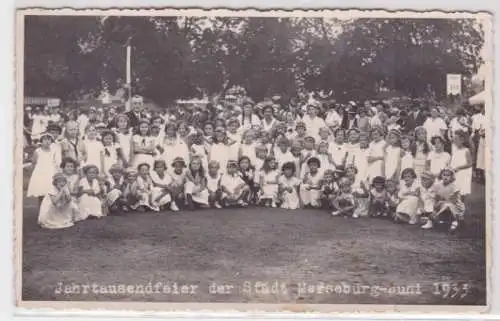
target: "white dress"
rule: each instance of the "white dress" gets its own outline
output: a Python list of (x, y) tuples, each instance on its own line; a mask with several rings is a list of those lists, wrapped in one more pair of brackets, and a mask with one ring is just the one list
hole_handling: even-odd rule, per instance
[(239, 153), (241, 142), (241, 136), (238, 132), (233, 134), (228, 132), (227, 135), (230, 141), (229, 145), (228, 146), (228, 154), (229, 152), (228, 159), (230, 160), (234, 160), (238, 161), (239, 157)]
[[(278, 185), (277, 180), (279, 173), (277, 170), (272, 170), (267, 173), (266, 174), (263, 170), (261, 173), (261, 177), (263, 178), (262, 190), (262, 194), (261, 199), (270, 199), (274, 201), (276, 201), (278, 192)], [(276, 183), (266, 183), (269, 181), (276, 181)]]
[(365, 149), (358, 148), (352, 152), (348, 158), (348, 160), (347, 165), (352, 164), (356, 167), (357, 171), (357, 177), (359, 177), (362, 181), (367, 182), (368, 170), (368, 162), (367, 158), (369, 153), (369, 148), (363, 148)]
[(451, 157), (450, 156), (447, 152), (436, 153), (435, 151), (431, 151), (428, 155), (428, 159), (430, 162), (430, 172), (437, 177), (440, 174), (441, 170), (449, 166)]
[(401, 182), (398, 196), (401, 201), (397, 207), (396, 211), (399, 213), (403, 213), (409, 215), (411, 219), (416, 215), (419, 203), (419, 197), (411, 195), (412, 196), (403, 195), (408, 192), (415, 192), (419, 190), (419, 186), (417, 180), (415, 180), (411, 186), (406, 186), (404, 181)]
[(32, 139), (39, 139), (41, 134), (45, 132), (48, 124), (48, 117), (45, 115), (37, 114), (39, 115), (33, 115), (32, 122), (31, 135)]
[(195, 144), (191, 145), (191, 155), (199, 157), (201, 160), (202, 165), (205, 170), (208, 170), (208, 156), (205, 147), (205, 145), (198, 145)]
[(199, 177), (193, 178), (192, 179), (190, 174), (187, 175), (187, 180), (185, 184), (185, 193), (187, 194), (191, 194), (192, 198), (192, 200), (196, 203), (204, 205), (208, 205), (209, 203), (209, 195), (208, 191), (206, 187), (199, 191), (194, 192), (195, 189), (199, 189), (202, 185), (202, 181), (205, 177)]
[(285, 163), (290, 162), (295, 163), (295, 158), (289, 150), (283, 153), (280, 148), (276, 147), (275, 149), (274, 147), (274, 156), (278, 165), (278, 169), (281, 170), (281, 168)]
[[(140, 147), (141, 148), (145, 148), (146, 151), (151, 152), (156, 150), (155, 142), (155, 138), (150, 136), (144, 136), (134, 135), (132, 138), (132, 144), (135, 150)], [(152, 154), (146, 153), (138, 153), (134, 151), (134, 155), (132, 157), (132, 166), (137, 169), (137, 166), (143, 163), (149, 164), (151, 170), (153, 166), (155, 158)]]
[(30, 179), (27, 192), (27, 197), (38, 197), (46, 195), (47, 189), (52, 183), (52, 177), (56, 172), (58, 168), (59, 164), (57, 162), (57, 154), (55, 150), (51, 148), (52, 149), (46, 150), (41, 148), (37, 148), (35, 152), (37, 155), (37, 160)]
[(132, 138), (132, 134), (130, 133), (126, 134), (119, 132), (116, 134), (117, 138), (117, 142), (120, 147), (121, 147), (123, 155), (128, 164), (131, 160), (131, 156), (130, 154), (131, 150)]
[[(101, 200), (96, 196), (92, 196), (85, 193), (80, 197), (79, 204), (79, 213), (75, 220), (78, 221), (85, 220), (91, 215), (98, 217), (102, 217), (103, 216)], [(93, 190), (96, 194), (100, 192), (100, 188), (99, 183), (97, 179), (94, 179), (90, 184), (86, 177), (83, 177), (79, 183), (79, 187), (84, 190)]]
[(101, 173), (103, 172), (101, 161), (101, 155), (104, 151), (104, 147), (101, 142), (102, 141), (94, 140), (90, 140), (86, 139), (81, 141), (83, 145), (85, 151), (86, 159), (83, 165), (83, 166), (88, 165), (95, 165), (98, 169), (100, 174)]
[(305, 115), (302, 119), (306, 127), (307, 134), (315, 138), (315, 140), (319, 140), (319, 129), (323, 127), (326, 127), (325, 121), (321, 118), (317, 116), (313, 117), (310, 117), (309, 115)]
[[(368, 174), (367, 176), (370, 182), (377, 176), (382, 176), (384, 167), (384, 160), (379, 160), (369, 163), (368, 168)], [(386, 144), (384, 140), (380, 140), (379, 142), (370, 142), (368, 156), (375, 157), (385, 157), (385, 148)]]
[(138, 203), (131, 206), (132, 209), (136, 209), (142, 206), (150, 209), (156, 211), (160, 209), (152, 203), (152, 192), (153, 184), (150, 176), (146, 177), (138, 176), (137, 179), (137, 192), (139, 200)]
[(342, 144), (340, 145), (334, 142), (333, 142), (329, 145), (329, 149), (328, 151), (332, 158), (335, 164), (333, 165), (345, 165), (345, 161), (347, 160), (347, 148), (346, 144)]
[(160, 177), (156, 171), (151, 171), (151, 174), (150, 174), (153, 185), (151, 192), (151, 196), (152, 200), (151, 202), (154, 207), (158, 207), (163, 206), (171, 202), (171, 197), (170, 192), (165, 193), (164, 188), (154, 185), (169, 185), (172, 181), (172, 177), (168, 173), (164, 172), (164, 176)]
[(414, 168), (414, 158), (411, 152), (409, 151), (405, 151), (404, 153), (403, 151), (403, 155), (401, 158), (401, 171), (407, 168)]
[(394, 179), (398, 180), (399, 178), (399, 173), (401, 157), (401, 151), (400, 147), (397, 147), (389, 145), (386, 149), (385, 158), (385, 177), (388, 179)]
[(55, 196), (60, 192), (53, 186), (51, 186), (48, 191), (41, 204), (39, 211), (38, 222), (41, 227), (51, 229), (67, 228), (74, 225), (74, 217), (78, 210), (77, 206), (69, 194), (69, 190), (66, 185), (67, 192), (67, 196), (56, 203), (52, 202), (51, 196)]
[[(459, 190), (461, 195), (469, 195), (471, 192), (472, 170), (472, 167), (468, 167), (470, 168), (460, 170), (455, 173), (455, 184)], [(467, 154), (470, 154), (469, 149), (465, 148), (455, 148), (453, 153), (451, 157), (450, 167), (454, 168), (466, 165), (467, 163)]]
[[(220, 186), (224, 187), (226, 189), (231, 193), (234, 194), (237, 187), (245, 183), (242, 178), (238, 175), (237, 174), (231, 175), (227, 174), (222, 174), (220, 178)], [(215, 181), (213, 178), (212, 181), (210, 189), (213, 189), (215, 186)], [(240, 190), (240, 195), (234, 195), (237, 200), (241, 195), (243, 193), (243, 189)], [(224, 192), (222, 196), (223, 198), (228, 196), (226, 192)]]
[(212, 177), (209, 173), (207, 176), (207, 190), (211, 193), (212, 193), (216, 192), (219, 188), (219, 187), (221, 180), (222, 174), (218, 173), (217, 174), (215, 177)]
[(121, 147), (113, 143), (113, 145), (111, 146), (103, 146), (104, 166), (103, 173), (108, 176), (112, 176), (111, 175), (109, 171), (111, 167), (119, 162), (117, 149)]
[(255, 143), (247, 144), (242, 143), (240, 146), (240, 150), (241, 156), (245, 156), (249, 158), (253, 166), (256, 162), (256, 153), (255, 149), (256, 145)]
[[(320, 182), (323, 176), (319, 171), (313, 176), (307, 171), (303, 176), (302, 183), (300, 187), (300, 196), (304, 204), (314, 206), (319, 206), (319, 201), (321, 193), (320, 186)], [(312, 189), (306, 189), (312, 187)]]
[(300, 184), (300, 180), (293, 176), (290, 178), (286, 178), (283, 174), (279, 178), (279, 183), (282, 188), (292, 188), (292, 192), (283, 191), (281, 195), (282, 205), (281, 203), (281, 208), (288, 209), (296, 209), (300, 208), (300, 201), (299, 196), (296, 189)]
[(220, 168), (221, 173), (225, 173), (227, 168), (227, 163), (229, 159), (229, 146), (223, 143), (213, 143), (210, 149), (209, 154), (209, 160), (212, 161), (216, 160), (215, 161), (219, 162)]
[(431, 213), (435, 210), (434, 209), (436, 198), (436, 192), (435, 187), (433, 184), (431, 187), (427, 188), (420, 186), (420, 200), (419, 207), (420, 213)]

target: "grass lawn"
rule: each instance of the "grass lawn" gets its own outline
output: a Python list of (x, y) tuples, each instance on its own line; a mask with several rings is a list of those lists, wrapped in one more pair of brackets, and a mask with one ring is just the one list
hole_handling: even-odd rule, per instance
[[(290, 210), (253, 208), (230, 210), (205, 210), (178, 213), (132, 213), (81, 222), (66, 230), (43, 230), (37, 226), (37, 200), (26, 200), (23, 225), (23, 277), (22, 295), (24, 300), (125, 301), (188, 302), (319, 303), (339, 304), (343, 303), (412, 304), (462, 304), (485, 305), (486, 293), (484, 218), (484, 186), (474, 185), (475, 195), (471, 197), (466, 229), (454, 235), (434, 230), (426, 231), (414, 226), (396, 225), (388, 221), (368, 218), (350, 219), (329, 216), (326, 212), (318, 210)], [(168, 287), (154, 293), (64, 293), (57, 290), (59, 281), (63, 284), (134, 285), (160, 282)], [(383, 289), (375, 292), (372, 288), (364, 293), (339, 294), (316, 290), (309, 292), (303, 284), (314, 285), (322, 283), (336, 286), (340, 284), (387, 287), (407, 285), (420, 285), (418, 294), (392, 293)], [(432, 293), (434, 282), (465, 282), (468, 287), (453, 298)], [(171, 294), (175, 282), (177, 286), (188, 284), (196, 290), (190, 294)], [(226, 293), (213, 294), (212, 282), (234, 286)], [(279, 292), (267, 291), (263, 285), (267, 283), (272, 291), (274, 282), (278, 282)]]

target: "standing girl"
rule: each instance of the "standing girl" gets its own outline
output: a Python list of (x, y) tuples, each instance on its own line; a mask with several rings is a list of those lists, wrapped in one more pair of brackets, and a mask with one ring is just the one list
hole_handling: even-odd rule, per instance
[(224, 127), (217, 127), (215, 130), (214, 140), (209, 152), (209, 161), (217, 161), (220, 165), (221, 170), (225, 171), (227, 167), (227, 163), (229, 159), (229, 146), (227, 145), (227, 141), (226, 132)]
[(386, 143), (383, 139), (383, 131), (381, 127), (372, 127), (372, 142), (370, 142), (368, 156), (368, 179), (371, 180), (376, 177), (379, 176), (385, 177), (384, 168), (385, 170), (385, 155)]
[(451, 158), (450, 154), (444, 151), (444, 147), (445, 141), (441, 136), (435, 136), (431, 138), (431, 142), (434, 148), (431, 152), (429, 152), (427, 163), (430, 171), (433, 175), (438, 176), (443, 168), (445, 168), (449, 166)]
[(388, 134), (387, 140), (388, 144), (385, 150), (385, 169), (384, 171), (386, 179), (396, 180), (399, 178), (399, 174), (401, 169), (401, 149), (399, 145), (399, 141), (400, 133), (398, 130), (391, 130)]
[(411, 149), (412, 144), (411, 143), (411, 138), (407, 136), (402, 136), (401, 139), (401, 171), (407, 168), (414, 168), (414, 158)]
[(345, 133), (343, 129), (339, 128), (335, 130), (334, 138), (334, 142), (331, 143), (329, 147), (329, 153), (332, 157), (331, 162), (335, 168), (344, 167), (347, 159), (347, 147), (345, 144)]
[(136, 133), (132, 138), (131, 152), (133, 156), (132, 166), (137, 167), (141, 164), (146, 163), (151, 168), (154, 162), (154, 157), (156, 154), (155, 138), (149, 135), (149, 121), (146, 119), (141, 119), (139, 122)]
[(414, 160), (414, 169), (418, 179), (420, 179), (422, 173), (426, 172), (427, 166), (427, 162), (430, 149), (429, 145), (427, 141), (427, 134), (426, 130), (422, 127), (417, 127), (415, 130), (415, 140), (412, 146), (412, 153)]
[(98, 140), (98, 132), (95, 126), (91, 124), (87, 125), (85, 138), (80, 141), (80, 153), (82, 160), (83, 165), (93, 165), (97, 167), (98, 172), (101, 172), (104, 166), (103, 161), (102, 155), (104, 148), (101, 141)]
[(471, 155), (470, 150), (467, 146), (468, 137), (467, 133), (461, 130), (457, 130), (453, 136), (455, 147), (452, 154), (450, 162), (450, 167), (454, 170), (455, 174), (455, 183), (460, 192), (460, 194), (464, 197), (471, 193), (472, 167), (472, 159)]
[(32, 158), (32, 163), (34, 167), (29, 183), (27, 193), (27, 197), (38, 197), (41, 203), (47, 190), (47, 182), (51, 181), (59, 166), (57, 159), (57, 153), (55, 149), (51, 148), (51, 144), (53, 143), (53, 137), (49, 134), (44, 134), (40, 137), (41, 145), (34, 152)]
[(131, 161), (131, 155), (132, 133), (129, 127), (129, 123), (128, 116), (123, 114), (117, 116), (117, 128), (116, 132), (117, 142), (120, 147), (121, 147), (122, 151), (122, 155), (123, 159), (122, 160), (123, 164), (122, 164), (124, 168), (128, 167)]
[(107, 130), (102, 133), (101, 135), (103, 147), (102, 154), (101, 154), (103, 166), (103, 171), (105, 175), (110, 176), (110, 169), (114, 164), (118, 164), (121, 166), (123, 158), (122, 151), (119, 145), (116, 144), (116, 138), (115, 134), (111, 131)]

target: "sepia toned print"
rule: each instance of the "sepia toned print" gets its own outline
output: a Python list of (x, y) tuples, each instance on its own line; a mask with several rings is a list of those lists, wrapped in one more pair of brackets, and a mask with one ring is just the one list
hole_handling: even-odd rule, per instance
[(486, 311), (489, 303), (490, 190), (491, 88), (491, 16), (481, 13), (346, 11), (115, 10), (25, 10), (17, 12), (16, 193), (16, 260), (18, 305), (26, 307), (122, 308), (110, 302), (127, 302), (127, 309), (176, 309), (306, 311), (428, 311), (471, 312)]

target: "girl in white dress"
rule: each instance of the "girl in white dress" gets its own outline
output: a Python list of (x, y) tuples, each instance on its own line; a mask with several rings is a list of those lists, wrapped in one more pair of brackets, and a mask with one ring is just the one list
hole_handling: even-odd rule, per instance
[(171, 197), (170, 186), (172, 179), (170, 175), (166, 171), (166, 164), (163, 159), (159, 159), (154, 162), (154, 167), (151, 173), (151, 179), (153, 184), (152, 191), (152, 205), (160, 210), (164, 210), (172, 200)]
[(354, 155), (360, 148), (360, 142), (359, 144), (360, 137), (360, 133), (358, 129), (357, 128), (353, 128), (348, 131), (348, 143), (345, 144), (347, 154), (346, 159), (346, 165), (345, 163), (346, 167), (348, 163), (352, 163), (352, 155)]
[(31, 135), (32, 141), (34, 141), (40, 139), (42, 134), (46, 131), (48, 123), (49, 120), (47, 115), (43, 113), (36, 113), (33, 115), (32, 122)]
[(249, 129), (244, 133), (243, 137), (243, 141), (241, 145), (240, 144), (239, 154), (239, 158), (240, 158), (245, 156), (249, 158), (252, 164), (255, 164), (256, 156), (256, 152), (255, 147), (256, 149), (257, 143), (253, 140), (255, 140), (255, 135), (253, 130)]
[(120, 147), (121, 147), (122, 151), (122, 164), (124, 168), (128, 167), (131, 161), (132, 157), (131, 152), (132, 136), (132, 132), (128, 125), (129, 121), (127, 115), (122, 114), (117, 116), (117, 128), (116, 132), (117, 142)]
[(278, 192), (278, 180), (279, 172), (277, 168), (276, 160), (272, 157), (268, 157), (265, 161), (260, 175), (260, 185), (262, 192), (260, 200), (267, 207), (276, 207), (277, 196)]
[(288, 162), (292, 162), (296, 159), (294, 157), (289, 150), (290, 144), (287, 138), (286, 137), (282, 137), (280, 138), (279, 138), (276, 144), (277, 146), (273, 148), (272, 154), (275, 158), (277, 163), (277, 167), (280, 168), (286, 163)]
[(411, 138), (407, 136), (402, 136), (401, 139), (401, 171), (407, 168), (414, 168), (414, 158), (411, 149)]
[(321, 195), (321, 182), (323, 175), (319, 170), (321, 168), (321, 164), (318, 158), (313, 157), (308, 159), (307, 164), (308, 169), (304, 172), (300, 188), (300, 197), (304, 205), (304, 206), (316, 208), (320, 207), (321, 205), (320, 199)]
[(387, 140), (388, 144), (385, 150), (385, 162), (384, 160), (385, 167), (384, 171), (386, 179), (398, 180), (401, 167), (401, 149), (399, 145), (399, 141), (400, 133), (398, 130), (391, 130), (388, 134)]
[(161, 153), (160, 157), (164, 160), (166, 164), (171, 164), (176, 158), (180, 157), (185, 161), (189, 161), (189, 154), (186, 155), (182, 149), (183, 148), (179, 148), (179, 140), (176, 132), (178, 127), (173, 123), (167, 123), (165, 127), (165, 134), (162, 146), (157, 146), (157, 148)]
[(52, 178), (52, 186), (50, 186), (41, 204), (38, 219), (38, 223), (42, 228), (57, 229), (70, 227), (74, 225), (74, 217), (78, 209), (72, 197), (66, 176), (61, 173), (55, 173)]
[(274, 111), (272, 105), (268, 105), (263, 108), (263, 118), (261, 122), (261, 125), (264, 132), (271, 132), (271, 131), (276, 125), (278, 121), (274, 118)]
[(301, 160), (300, 172), (303, 177), (304, 173), (308, 172), (308, 167), (307, 163), (309, 159), (317, 156), (317, 151), (315, 143), (315, 139), (311, 136), (307, 136), (304, 140), (304, 144), (303, 145), (304, 147), (301, 152)]
[(159, 211), (159, 208), (157, 206), (153, 205), (152, 198), (153, 183), (150, 174), (150, 167), (148, 163), (143, 163), (138, 165), (137, 172), (138, 172), (137, 179), (137, 189), (138, 203), (131, 205), (131, 208), (142, 212), (149, 211), (147, 210)]
[(361, 217), (368, 216), (369, 196), (369, 191), (367, 185), (367, 183), (360, 178), (356, 167), (352, 165), (348, 165), (345, 170), (347, 179), (348, 177), (351, 181), (351, 186), (353, 195), (357, 201), (357, 205), (353, 213), (353, 217), (358, 218), (356, 217)]
[(472, 169), (472, 157), (469, 149), (466, 145), (468, 138), (467, 133), (461, 130), (457, 130), (453, 135), (455, 146), (450, 162), (450, 167), (454, 170), (455, 174), (455, 184), (458, 188), (461, 195), (465, 197), (471, 193)]
[(241, 143), (241, 132), (239, 131), (239, 127), (240, 125), (238, 119), (234, 118), (233, 118), (228, 121), (227, 129), (227, 133), (229, 149), (228, 152), (229, 152), (228, 159), (233, 160), (238, 160), (240, 147)]
[(416, 179), (416, 175), (414, 169), (408, 168), (403, 171), (401, 177), (402, 179), (398, 196), (401, 201), (400, 202), (396, 209), (395, 222), (401, 221), (406, 222), (410, 224), (415, 224), (418, 222), (418, 218), (419, 192), (419, 184)]
[(80, 142), (80, 153), (82, 160), (83, 166), (88, 165), (92, 165), (97, 166), (98, 172), (102, 172), (104, 165), (104, 160), (102, 156), (104, 149), (102, 142), (98, 138), (98, 132), (95, 126), (91, 124), (87, 125), (85, 137)]
[(329, 153), (332, 158), (332, 164), (335, 168), (344, 167), (346, 163), (347, 159), (347, 147), (345, 143), (345, 131), (339, 127), (335, 132), (334, 137), (334, 141), (329, 146)]
[(186, 164), (183, 158), (178, 157), (173, 160), (171, 167), (173, 170), (170, 173), (172, 181), (170, 185), (171, 194), (172, 200), (170, 209), (175, 212), (179, 210), (177, 203), (182, 204), (185, 199), (185, 195), (184, 190), (185, 192), (186, 174), (187, 176)]
[(84, 166), (82, 170), (84, 176), (80, 179), (79, 186), (79, 192), (80, 196), (79, 205), (79, 214), (74, 220), (79, 221), (89, 218), (101, 218), (105, 215), (103, 215), (101, 199), (100, 197), (102, 193), (99, 183), (98, 178), (99, 171), (96, 165), (90, 164)]
[(209, 202), (212, 207), (219, 208), (223, 208), (220, 204), (221, 194), (222, 193), (221, 188), (221, 179), (222, 175), (219, 170), (220, 165), (217, 161), (213, 161), (208, 164), (207, 184), (207, 188), (209, 195)]
[(427, 141), (427, 134), (426, 130), (422, 127), (417, 127), (415, 130), (415, 140), (412, 146), (412, 153), (414, 160), (414, 164), (413, 168), (414, 168), (418, 179), (420, 179), (421, 174), (427, 170), (428, 160), (428, 156), (430, 151), (430, 147)]
[(197, 157), (201, 160), (203, 168), (206, 169), (208, 168), (208, 155), (203, 139), (202, 133), (197, 133), (192, 136), (192, 144), (190, 148), (190, 158)]
[(333, 160), (332, 156), (328, 153), (329, 147), (328, 143), (324, 142), (319, 143), (318, 148), (318, 152), (316, 156), (320, 161), (321, 165), (321, 171), (323, 172), (327, 170), (335, 170), (335, 166), (333, 164)]
[(353, 151), (350, 157), (348, 157), (349, 161), (347, 162), (346, 167), (349, 165), (353, 165), (357, 170), (357, 179), (364, 182), (368, 186), (371, 184), (368, 180), (368, 166), (369, 144), (369, 133), (361, 133), (359, 140), (359, 149)]
[(185, 191), (187, 204), (190, 210), (194, 210), (195, 206), (208, 207), (209, 203), (208, 199), (209, 195), (208, 191), (206, 187), (207, 183), (206, 181), (205, 170), (202, 165), (201, 159), (198, 157), (193, 157), (190, 162), (187, 172), (186, 176)]
[(141, 119), (138, 125), (137, 133), (132, 137), (131, 154), (133, 155), (132, 164), (133, 167), (137, 167), (141, 164), (145, 163), (149, 165), (150, 168), (152, 168), (156, 154), (155, 138), (149, 135), (149, 122), (145, 119)]
[(261, 121), (259, 117), (255, 114), (253, 112), (253, 107), (251, 103), (244, 103), (241, 118), (241, 122), (242, 128), (246, 130), (251, 128), (254, 125), (261, 125)]
[(122, 156), (122, 152), (121, 148), (116, 141), (116, 136), (112, 131), (106, 130), (101, 135), (103, 147), (102, 153), (103, 163), (103, 174), (109, 177), (110, 175), (110, 169), (113, 165), (117, 164), (121, 166), (123, 157)]
[(286, 209), (299, 209), (301, 205), (299, 194), (299, 189), (300, 181), (295, 175), (295, 164), (292, 162), (287, 162), (282, 165), (282, 172), (283, 174), (279, 176), (278, 184), (279, 188), (279, 192), (278, 192), (281, 203), (280, 207)]
[(385, 177), (384, 168), (385, 170), (384, 160), (385, 162), (385, 155), (386, 143), (383, 139), (382, 133), (384, 133), (380, 127), (372, 127), (372, 142), (370, 142), (368, 156), (368, 171), (367, 176), (369, 181), (378, 176)]
[(227, 168), (227, 163), (229, 159), (229, 147), (227, 144), (227, 140), (226, 133), (224, 127), (217, 127), (215, 130), (215, 134), (213, 143), (209, 152), (209, 161), (216, 161), (220, 164), (221, 172), (224, 173)]
[(226, 173), (222, 174), (220, 181), (221, 195), (223, 206), (232, 206), (236, 205), (244, 207), (248, 206), (247, 200), (250, 192), (250, 188), (242, 178), (237, 172), (237, 162), (233, 160), (229, 160), (227, 166)]
[(433, 151), (429, 152), (428, 159), (428, 167), (431, 173), (435, 176), (439, 176), (442, 169), (448, 167), (450, 163), (451, 157), (448, 153), (444, 151), (444, 141), (442, 137), (438, 136), (434, 136), (431, 140), (433, 147)]
[(123, 205), (120, 201), (122, 197), (123, 189), (124, 182), (123, 169), (119, 164), (115, 164), (110, 167), (109, 172), (110, 174), (107, 179), (108, 191), (106, 198), (107, 204), (109, 209), (111, 213), (117, 213), (121, 209)]
[(39, 197), (40, 202), (42, 202), (42, 197), (47, 193), (47, 182), (51, 181), (53, 176), (59, 167), (57, 160), (57, 153), (51, 146), (53, 139), (50, 134), (45, 134), (40, 137), (41, 145), (34, 152), (32, 158), (32, 165), (34, 168), (29, 183), (27, 193), (27, 197)]

